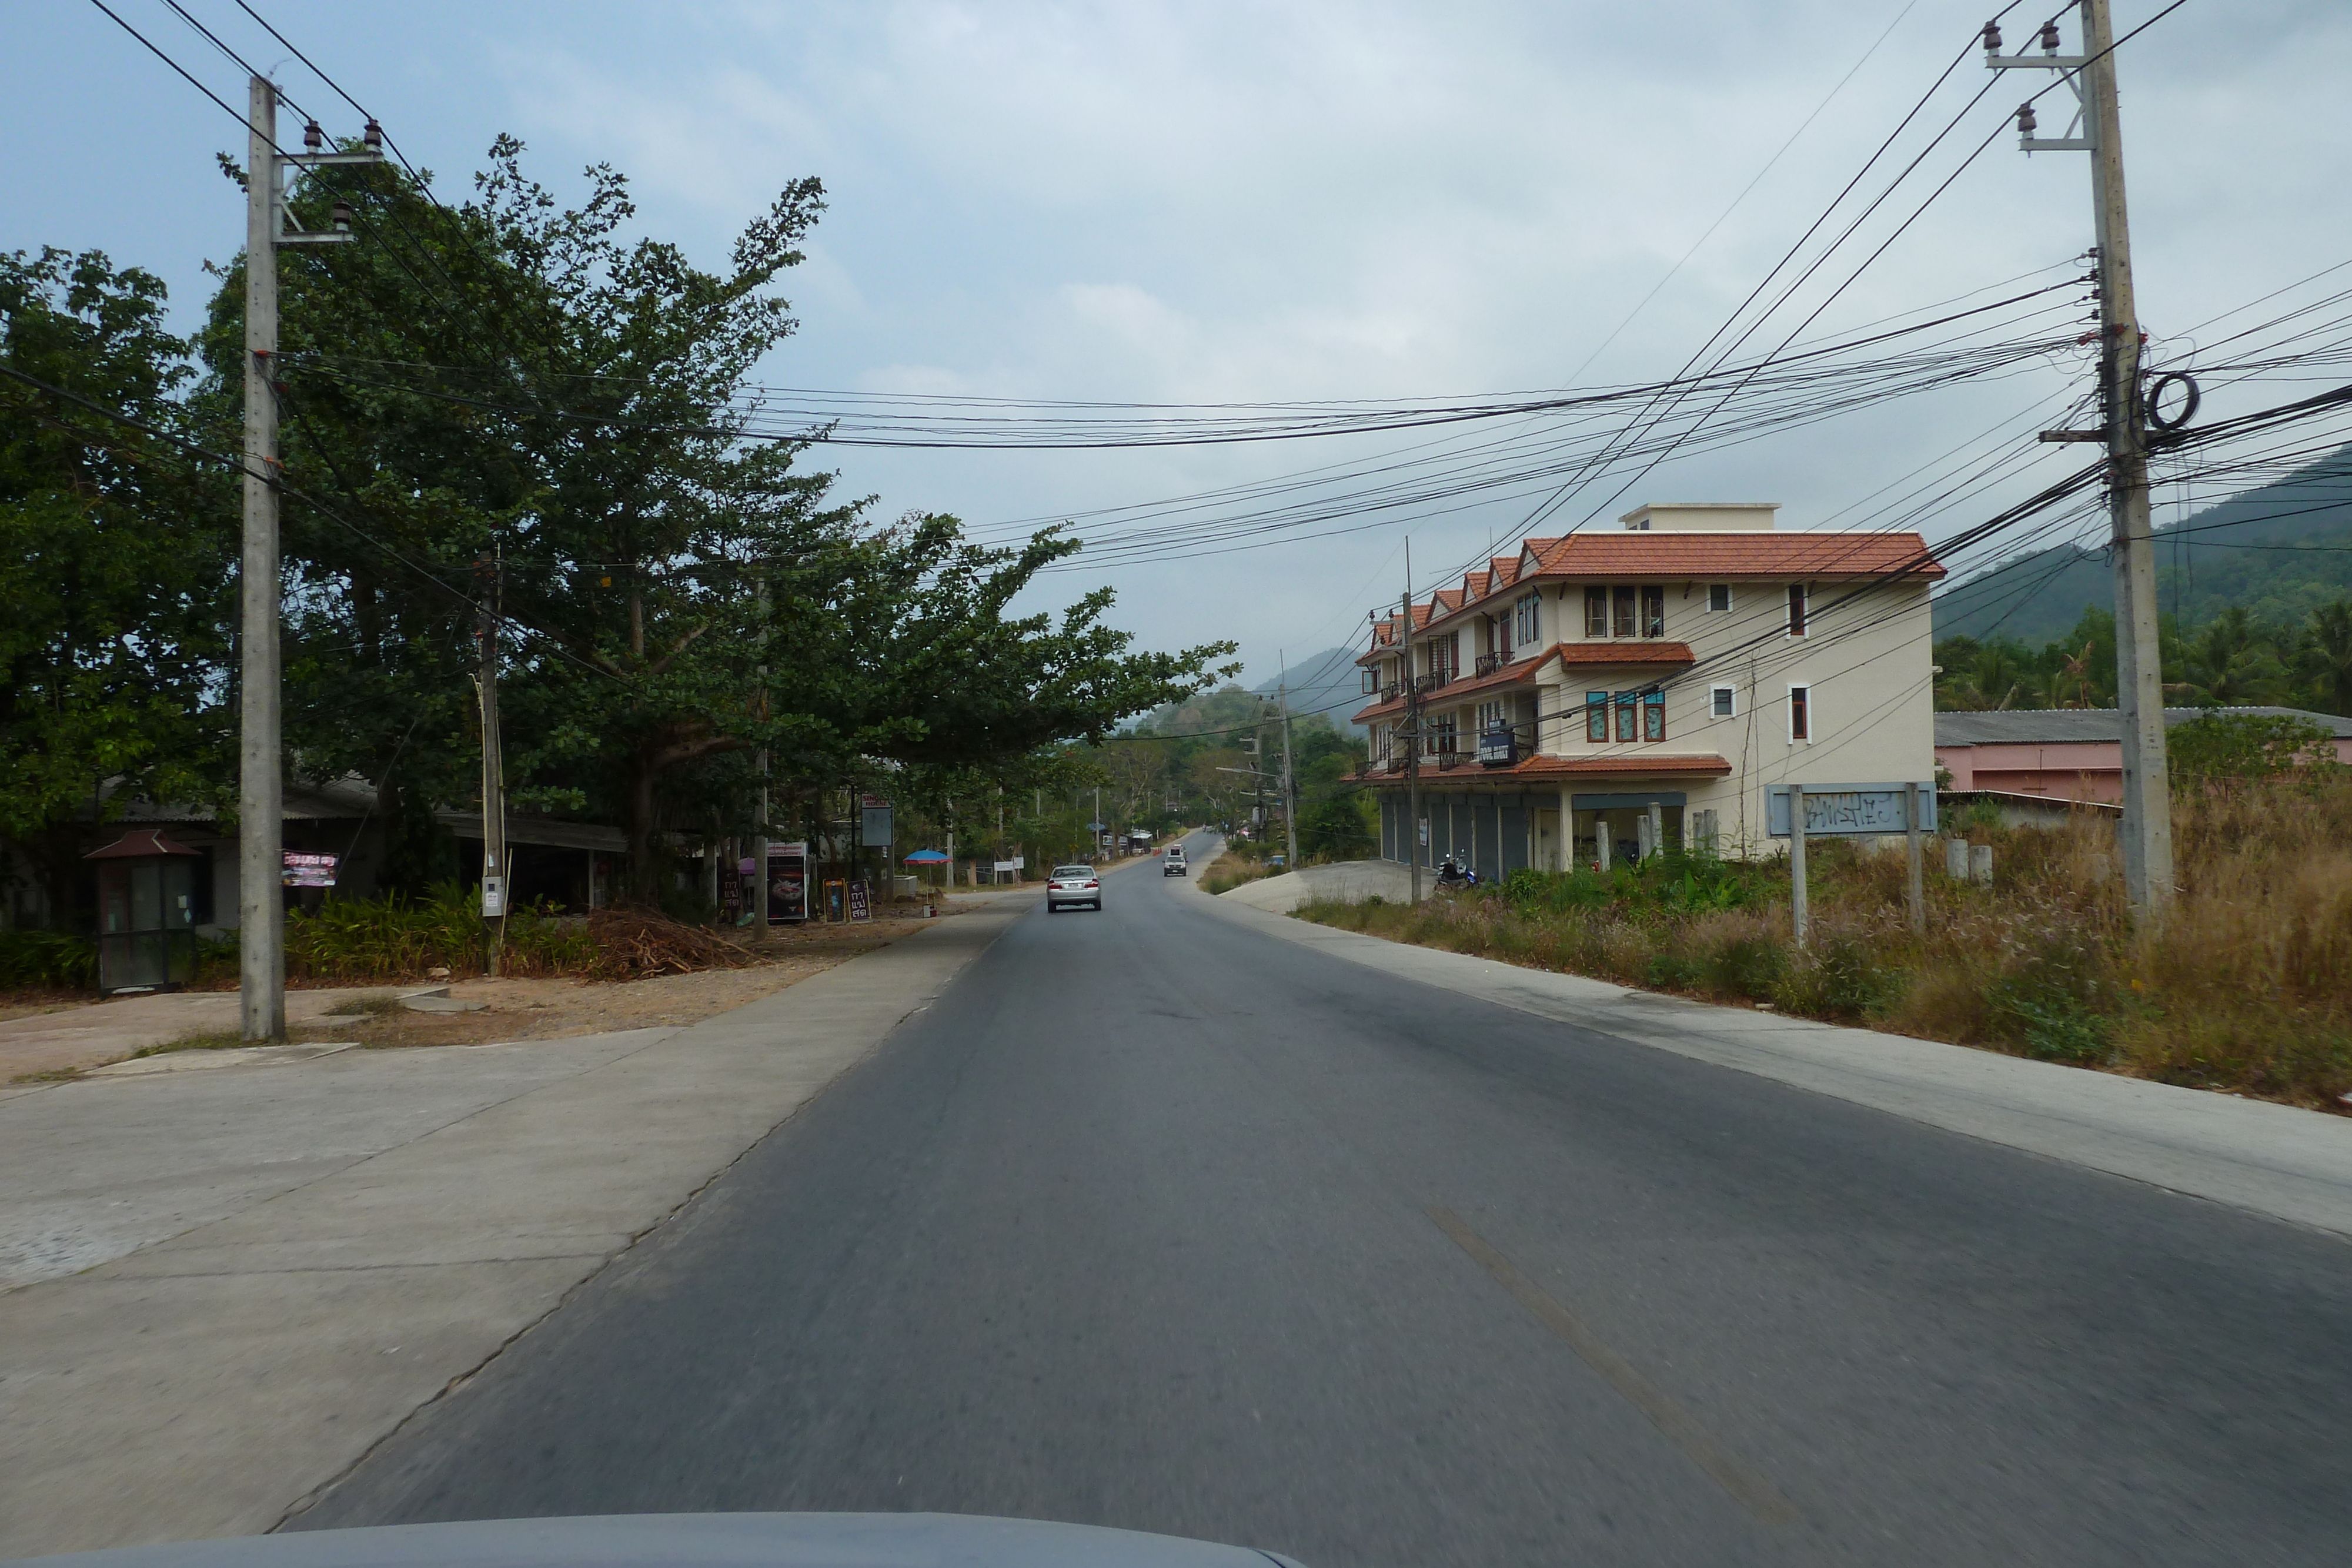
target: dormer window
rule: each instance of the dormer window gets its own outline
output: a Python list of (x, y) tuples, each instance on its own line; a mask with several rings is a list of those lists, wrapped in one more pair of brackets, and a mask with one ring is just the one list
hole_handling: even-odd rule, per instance
[(1589, 638), (1663, 638), (1665, 634), (1665, 589), (1658, 585), (1624, 585), (1610, 587), (1589, 586), (1585, 591), (1585, 635)]

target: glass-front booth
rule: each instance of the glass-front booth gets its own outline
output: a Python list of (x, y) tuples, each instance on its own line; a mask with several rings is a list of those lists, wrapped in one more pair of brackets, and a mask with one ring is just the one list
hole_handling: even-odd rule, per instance
[(193, 979), (196, 962), (197, 876), (205, 857), (163, 837), (155, 830), (136, 830), (86, 857), (97, 866), (99, 918), (98, 945), (99, 988), (101, 994), (176, 988)]

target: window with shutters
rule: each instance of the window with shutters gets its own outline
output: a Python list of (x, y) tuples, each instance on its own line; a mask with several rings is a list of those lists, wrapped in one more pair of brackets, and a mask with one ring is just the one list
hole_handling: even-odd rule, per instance
[(1792, 685), (1790, 688), (1790, 736), (1792, 742), (1809, 742), (1812, 737), (1810, 685)]
[(1515, 643), (1521, 648), (1532, 648), (1540, 643), (1540, 595), (1530, 593), (1520, 600), (1516, 608)]
[(1665, 739), (1665, 717), (1664, 696), (1663, 691), (1653, 691), (1643, 695), (1642, 706), (1642, 720), (1643, 738), (1645, 742), (1657, 743)]
[(1636, 633), (1636, 590), (1629, 586), (1621, 586), (1612, 590), (1612, 634), (1617, 637), (1633, 637)]
[(1641, 591), (1641, 636), (1656, 638), (1664, 636), (1665, 611), (1665, 595), (1664, 586), (1645, 586)]
[(1788, 586), (1788, 634), (1791, 637), (1804, 637), (1807, 633), (1808, 609), (1806, 584), (1792, 583)]
[(1633, 742), (1638, 739), (1639, 710), (1638, 694), (1631, 692), (1616, 693), (1614, 704), (1616, 714), (1615, 739), (1620, 742)]
[(1585, 612), (1585, 635), (1590, 638), (1606, 637), (1609, 633), (1609, 591), (1605, 587), (1594, 586), (1586, 588), (1584, 595)]
[(1588, 692), (1586, 698), (1586, 738), (1590, 743), (1605, 743), (1609, 737), (1609, 694), (1605, 692)]

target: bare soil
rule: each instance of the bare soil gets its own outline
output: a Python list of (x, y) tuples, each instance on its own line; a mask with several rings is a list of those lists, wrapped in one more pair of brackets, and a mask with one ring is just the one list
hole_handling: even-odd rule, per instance
[(918, 918), (881, 919), (853, 925), (782, 928), (751, 946), (757, 959), (753, 965), (616, 982), (564, 977), (477, 978), (452, 982), (448, 991), (452, 1000), (486, 1004), (485, 1010), (450, 1014), (421, 1013), (396, 1007), (361, 1015), (348, 1022), (330, 1020), (289, 1031), (297, 1040), (350, 1040), (378, 1048), (491, 1043), (691, 1024), (762, 998), (857, 956), (937, 923)]
[[(885, 906), (870, 923), (782, 927), (750, 944), (754, 961), (745, 966), (618, 982), (566, 977), (458, 980), (449, 984), (451, 998), (486, 1004), (482, 1010), (446, 1014), (416, 1012), (397, 1006), (397, 998), (434, 987), (437, 982), (289, 988), (288, 1039), (296, 1043), (352, 1040), (370, 1048), (479, 1044), (691, 1024), (755, 1001), (841, 963), (934, 925), (913, 905)], [(22, 991), (0, 993), (0, 1082), (52, 1080), (180, 1042), (233, 1043), (236, 1002), (232, 986), (100, 1001), (73, 992)], [(961, 901), (941, 903), (940, 919), (960, 913)]]

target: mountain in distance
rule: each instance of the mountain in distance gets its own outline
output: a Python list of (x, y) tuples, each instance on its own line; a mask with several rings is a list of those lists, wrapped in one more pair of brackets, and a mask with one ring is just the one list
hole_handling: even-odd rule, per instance
[[(1362, 694), (1355, 650), (1336, 646), (1295, 664), (1287, 670), (1287, 702), (1294, 722), (1318, 713), (1343, 734), (1361, 736), (1367, 732), (1350, 723), (1350, 716), (1370, 700)], [(1286, 678), (1280, 674), (1249, 689), (1234, 684), (1166, 706), (1139, 722), (1137, 728), (1162, 735), (1184, 735), (1232, 729), (1252, 724), (1270, 705)]]
[[(2318, 606), (2352, 595), (2352, 445), (2284, 478), (2248, 490), (2155, 530), (2158, 606), (2185, 628), (2200, 626), (2231, 605), (2243, 605), (2259, 623), (2300, 624)], [(1940, 592), (1935, 601), (1934, 636), (2011, 637), (2034, 647), (2067, 635), (2086, 607), (2114, 608), (2113, 573), (2102, 551), (2068, 544), (2020, 554)]]
[(1354, 663), (1360, 649), (1335, 646), (1291, 664), (1286, 672), (1252, 688), (1257, 695), (1275, 696), (1278, 685), (1286, 685), (1288, 707), (1294, 717), (1320, 712), (1344, 734), (1362, 735), (1367, 732), (1350, 723), (1350, 716), (1372, 700), (1362, 692), (1360, 669)]

